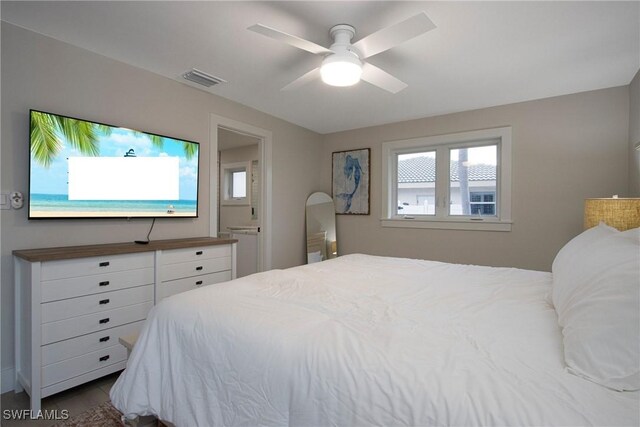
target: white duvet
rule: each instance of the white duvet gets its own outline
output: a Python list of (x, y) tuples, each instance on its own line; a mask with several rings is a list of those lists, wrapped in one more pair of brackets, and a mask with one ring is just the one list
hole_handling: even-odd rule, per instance
[(301, 426), (412, 425), (416, 426), (639, 425), (639, 392), (615, 392), (568, 373), (562, 357), (562, 341), (555, 311), (545, 299), (551, 285), (551, 273), (350, 254), (336, 259), (286, 270), (275, 270), (165, 298), (152, 310), (125, 370), (111, 390), (112, 403), (128, 416), (153, 414), (178, 426), (256, 425)]

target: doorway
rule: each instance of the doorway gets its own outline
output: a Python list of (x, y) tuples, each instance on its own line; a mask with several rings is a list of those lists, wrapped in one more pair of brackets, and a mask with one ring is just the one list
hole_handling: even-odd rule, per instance
[(212, 114), (211, 118), (210, 189), (210, 237), (232, 237), (238, 240), (236, 259), (238, 277), (271, 269), (271, 132)]

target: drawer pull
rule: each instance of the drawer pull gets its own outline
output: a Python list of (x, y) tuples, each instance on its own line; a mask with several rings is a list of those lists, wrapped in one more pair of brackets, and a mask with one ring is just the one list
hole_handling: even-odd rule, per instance
[(198, 266), (197, 265), (196, 270), (199, 271), (203, 269), (203, 266)]
[(107, 262), (100, 262), (99, 265), (101, 267), (106, 267), (110, 265), (110, 262), (106, 261)]
[(101, 362), (104, 361), (106, 361), (111, 357), (108, 355), (104, 356), (99, 358), (99, 359)]
[(200, 280), (195, 283), (197, 286), (202, 285), (203, 281), (201, 280)]
[(100, 300), (99, 303), (101, 305), (107, 304), (111, 301), (108, 299), (102, 299), (104, 300)]
[(99, 286), (107, 286), (111, 283), (108, 281), (101, 281), (103, 282), (99, 282)]
[(106, 336), (101, 338), (100, 337), (99, 342), (106, 342), (110, 340), (110, 337), (108, 336)]
[(101, 324), (105, 324), (109, 322), (110, 320), (109, 318), (106, 318), (99, 320), (100, 325)]
[(203, 251), (196, 251), (196, 255), (202, 255), (203, 253)]

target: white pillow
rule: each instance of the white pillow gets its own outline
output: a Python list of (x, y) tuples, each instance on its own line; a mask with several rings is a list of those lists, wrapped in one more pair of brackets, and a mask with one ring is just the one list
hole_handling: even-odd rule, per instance
[[(569, 303), (569, 301), (576, 285), (574, 280), (572, 280), (572, 275), (575, 270), (575, 266), (579, 264), (584, 257), (583, 252), (592, 251), (589, 247), (604, 238), (619, 233), (618, 230), (601, 222), (598, 226), (590, 228), (572, 239), (558, 252), (553, 262), (552, 269), (554, 280), (551, 297), (554, 308), (564, 311)], [(560, 280), (563, 282), (560, 286)]]
[(552, 269), (553, 273), (552, 297), (563, 333), (565, 361), (570, 372), (612, 389), (623, 391), (640, 389), (640, 228), (621, 232), (602, 224), (584, 232), (565, 245), (555, 258)]

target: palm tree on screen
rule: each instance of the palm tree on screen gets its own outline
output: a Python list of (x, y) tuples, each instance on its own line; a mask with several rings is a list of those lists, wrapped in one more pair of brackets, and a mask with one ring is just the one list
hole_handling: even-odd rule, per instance
[(188, 142), (183, 142), (183, 147), (186, 160), (190, 160), (197, 154), (198, 146), (197, 144)]
[[(197, 152), (198, 148), (197, 144), (192, 143), (184, 141), (182, 142), (185, 158), (190, 161)], [(132, 131), (137, 135), (144, 135), (148, 137), (153, 145), (157, 148), (162, 148), (164, 141), (164, 137), (158, 135), (152, 134), (148, 134), (137, 131)]]
[[(112, 127), (100, 124), (54, 115), (33, 111), (31, 117), (31, 149), (34, 158), (42, 167), (49, 167), (62, 148), (61, 135), (74, 148), (86, 156), (96, 156), (100, 154), (99, 140), (100, 136), (109, 136), (112, 132)], [(164, 139), (162, 136), (133, 131), (136, 136), (143, 135), (147, 137), (155, 148), (163, 148)], [(190, 160), (197, 153), (198, 145), (183, 141), (183, 147), (186, 159)]]
[(58, 135), (62, 135), (71, 146), (87, 156), (99, 156), (99, 134), (111, 135), (111, 128), (107, 126), (55, 115), (47, 114), (33, 111), (31, 117), (31, 150), (36, 161), (45, 167), (49, 167), (62, 148), (62, 143)]

